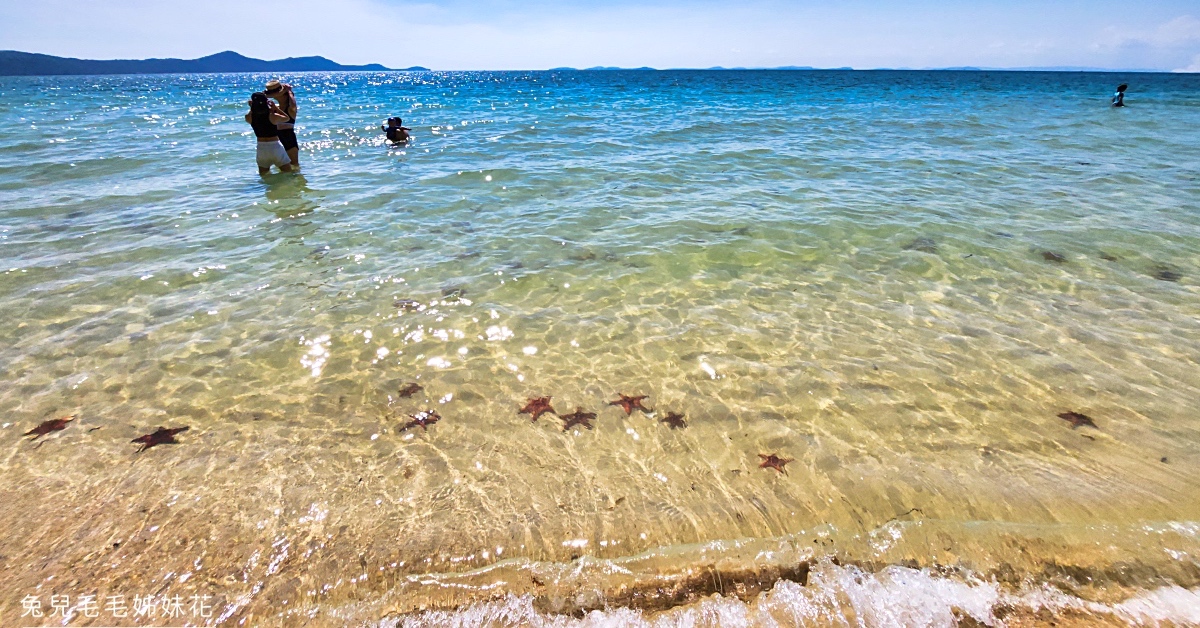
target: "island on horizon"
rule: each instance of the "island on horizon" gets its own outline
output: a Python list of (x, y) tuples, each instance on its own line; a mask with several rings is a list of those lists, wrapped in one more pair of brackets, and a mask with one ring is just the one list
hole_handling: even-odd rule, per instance
[[(125, 74), (159, 74), (289, 72), (382, 72), (386, 71), (427, 72), (432, 70), (421, 66), (392, 69), (379, 64), (343, 65), (321, 56), (291, 57), (275, 60), (262, 60), (227, 51), (192, 60), (168, 58), (97, 60), (71, 58), (9, 50), (0, 51), (0, 76), (104, 75)], [(1122, 69), (1068, 66), (1003, 68), (967, 66), (916, 68), (861, 68), (845, 67), (823, 68), (808, 66), (787, 65), (771, 67), (743, 67), (671, 68), (665, 70), (649, 67), (624, 68), (615, 66), (597, 66), (585, 68), (555, 67), (546, 71), (592, 72), (597, 71), (772, 71), (789, 70), (812, 71), (948, 71), (971, 72), (1083, 72), (1158, 73), (1164, 71), (1148, 69)]]
[(291, 72), (324, 71), (429, 71), (428, 68), (417, 66), (396, 70), (378, 64), (358, 65), (342, 65), (320, 56), (292, 57), (276, 60), (264, 60), (247, 57), (231, 50), (196, 59), (93, 60), (59, 57), (44, 54), (15, 51), (0, 51), (0, 76), (131, 74)]

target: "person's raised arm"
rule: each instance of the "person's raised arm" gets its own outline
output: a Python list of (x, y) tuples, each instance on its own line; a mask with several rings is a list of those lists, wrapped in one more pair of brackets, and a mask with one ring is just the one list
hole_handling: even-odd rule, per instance
[(288, 100), (287, 107), (285, 107), (285, 112), (292, 118), (296, 117), (298, 110), (298, 104), (296, 100), (292, 86), (284, 84), (284, 88), (288, 96)]
[(276, 124), (286, 123), (290, 121), (290, 119), (287, 114), (282, 111), (274, 102), (268, 101), (268, 105), (270, 109), (269, 118), (269, 122)]

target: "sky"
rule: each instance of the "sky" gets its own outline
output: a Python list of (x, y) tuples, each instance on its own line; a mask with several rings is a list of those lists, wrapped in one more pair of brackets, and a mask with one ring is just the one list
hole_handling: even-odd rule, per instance
[(802, 66), (871, 68), (892, 67), (1086, 67), (1200, 72), (1200, 0), (1007, 0), (742, 0), (734, 3), (699, 0), (430, 0), (422, 3), (393, 0), (289, 0), (285, 1), (199, 0), (172, 3), (159, 0), (0, 0), (0, 48), (92, 59), (168, 57), (194, 58), (230, 49), (256, 58), (320, 55), (345, 64), (381, 63), (394, 69), (418, 65), (440, 70), (536, 69), (603, 66), (673, 68)]

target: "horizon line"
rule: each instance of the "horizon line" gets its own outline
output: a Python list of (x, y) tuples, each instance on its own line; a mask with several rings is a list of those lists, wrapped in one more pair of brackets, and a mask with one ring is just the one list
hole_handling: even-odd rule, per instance
[[(1115, 73), (1168, 74), (1193, 74), (1200, 73), (1186, 69), (1114, 68), (1087, 66), (1027, 66), (1005, 67), (963, 65), (915, 68), (911, 67), (855, 67), (851, 66), (823, 67), (791, 64), (775, 66), (742, 66), (676, 67), (658, 68), (649, 66), (629, 67), (599, 65), (587, 67), (559, 66), (543, 68), (494, 69), (478, 68), (454, 69), (433, 69), (417, 64), (404, 68), (388, 68), (381, 63), (344, 64), (320, 55), (294, 56), (271, 60), (256, 59), (231, 50), (225, 50), (193, 59), (184, 59), (176, 57), (156, 57), (112, 59), (85, 59), (77, 57), (62, 57), (46, 53), (38, 53), (7, 49), (0, 52), (47, 56), (64, 60), (106, 62), (121, 61), (130, 62), (153, 61), (197, 61), (224, 54), (235, 54), (248, 60), (265, 61), (269, 63), (307, 59), (320, 59), (341, 65), (358, 66), (378, 65), (386, 69), (323, 70), (293, 71), (289, 73), (344, 71), (349, 72), (513, 72), (570, 71), (586, 72), (597, 71), (835, 71), (901, 71), (1028, 72)], [(262, 73), (257, 71), (233, 71), (229, 72), (185, 72), (181, 73), (210, 74)], [(24, 76), (65, 76), (60, 74)], [(167, 74), (175, 74), (181, 72), (156, 72)]]

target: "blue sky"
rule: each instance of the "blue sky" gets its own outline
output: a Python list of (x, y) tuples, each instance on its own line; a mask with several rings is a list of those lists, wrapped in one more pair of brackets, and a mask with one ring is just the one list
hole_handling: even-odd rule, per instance
[(377, 62), (394, 67), (421, 65), (437, 69), (540, 69), (561, 66), (588, 67), (597, 65), (675, 67), (811, 65), (816, 67), (1075, 66), (1200, 71), (1200, 1), (1012, 1), (750, 0), (741, 2), (590, 0), (510, 0), (405, 2), (390, 0), (292, 0), (282, 2), (215, 0), (170, 3), (159, 0), (112, 0), (85, 2), (58, 0), (0, 0), (0, 48), (88, 58), (197, 57), (229, 49), (260, 58), (321, 55), (343, 63)]

